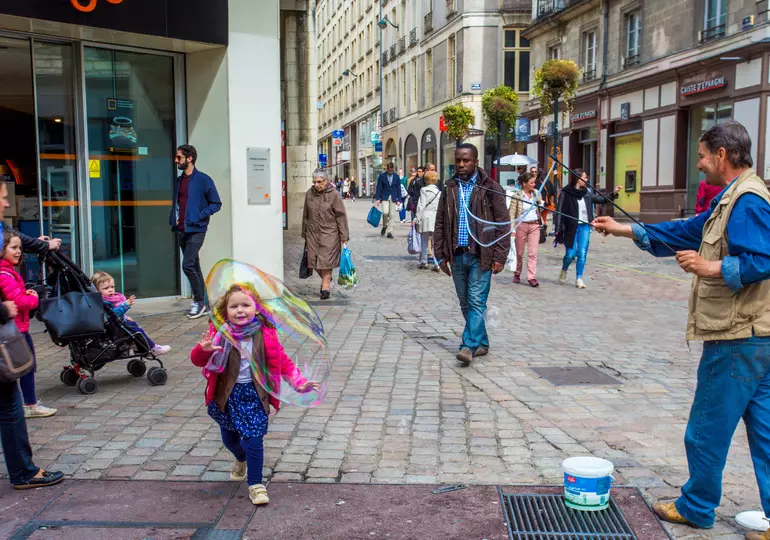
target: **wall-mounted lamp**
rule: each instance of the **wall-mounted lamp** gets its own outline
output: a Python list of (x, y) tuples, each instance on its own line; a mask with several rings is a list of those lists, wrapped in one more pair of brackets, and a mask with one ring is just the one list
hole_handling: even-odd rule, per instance
[(355, 73), (350, 69), (346, 69), (342, 72), (343, 76), (350, 76), (357, 77), (357, 74)]
[(384, 29), (389, 25), (396, 29), (400, 28), (399, 27), (398, 25), (393, 23), (386, 15), (384, 18), (380, 19), (377, 23), (378, 27), (382, 29)]

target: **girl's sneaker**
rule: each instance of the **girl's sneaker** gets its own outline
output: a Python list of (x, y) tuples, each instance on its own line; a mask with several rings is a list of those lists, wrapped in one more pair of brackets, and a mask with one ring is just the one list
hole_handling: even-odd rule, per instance
[(257, 484), (255, 485), (249, 486), (249, 495), (251, 502), (255, 505), (263, 505), (269, 503), (269, 498), (265, 486), (261, 484)]
[(575, 284), (576, 282), (576, 287), (579, 289), (585, 289), (586, 287), (582, 279), (581, 278), (577, 278)]
[(57, 413), (57, 409), (43, 406), (39, 400), (36, 404), (32, 405), (24, 405), (24, 414), (25, 418), (38, 418), (51, 417)]
[(565, 270), (561, 270), (559, 274), (559, 278), (558, 279), (560, 283), (560, 284), (564, 284), (566, 282), (567, 276), (567, 271)]
[(235, 459), (230, 473), (230, 479), (234, 481), (243, 481), (246, 477), (246, 473), (247, 469), (246, 462), (241, 462)]
[(167, 345), (158, 345), (156, 344), (152, 351), (156, 356), (164, 355), (168, 353), (171, 349), (171, 347)]

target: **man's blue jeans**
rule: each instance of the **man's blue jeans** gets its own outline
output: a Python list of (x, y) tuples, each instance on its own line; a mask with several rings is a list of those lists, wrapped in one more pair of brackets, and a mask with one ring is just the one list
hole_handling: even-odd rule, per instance
[(567, 248), (563, 261), (562, 270), (567, 271), (573, 259), (577, 258), (576, 273), (576, 278), (581, 278), (584, 272), (590, 240), (591, 229), (590, 225), (583, 223), (578, 223), (575, 240), (572, 248)]
[(461, 348), (469, 348), (474, 354), (478, 347), (489, 348), (489, 340), (486, 329), (484, 316), (487, 308), (487, 300), (490, 290), (492, 271), (481, 269), (481, 260), (476, 256), (469, 253), (455, 255), (451, 268), (452, 275), (460, 305), (466, 323), (462, 338)]
[(770, 517), (770, 337), (753, 337), (746, 339), (705, 342), (697, 374), (697, 385), (685, 436), (685, 443), (690, 477), (676, 503), (677, 510), (688, 520), (698, 526), (708, 528), (713, 526), (715, 519), (715, 508), (719, 505), (722, 492), (722, 474), (733, 435), (740, 419), (744, 419), (763, 510)]
[(38, 473), (39, 468), (34, 465), (32, 458), (32, 451), (30, 446), (26, 424), (22, 407), (22, 401), (17, 382), (0, 382), (0, 439), (10, 482), (14, 484), (22, 484), (28, 481)]

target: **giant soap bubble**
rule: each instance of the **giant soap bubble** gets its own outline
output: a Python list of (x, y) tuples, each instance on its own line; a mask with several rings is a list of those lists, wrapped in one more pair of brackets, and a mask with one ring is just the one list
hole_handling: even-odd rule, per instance
[[(218, 262), (205, 280), (210, 302), (213, 307), (211, 319), (217, 331), (217, 343), (221, 345), (223, 340), (229, 340), (237, 350), (242, 349), (230, 332), (225, 310), (215, 308), (233, 286), (239, 286), (240, 290), (254, 299), (258, 313), (277, 329), (286, 355), (296, 368), (277, 358), (264, 359), (262, 354), (252, 355), (252, 367), (258, 383), (273, 396), (283, 402), (304, 407), (311, 407), (320, 403), (326, 396), (331, 375), (331, 364), (327, 355), (327, 345), (322, 322), (317, 313), (302, 299), (296, 296), (281, 280), (246, 263), (226, 259)], [(301, 388), (302, 378), (319, 384), (317, 389)]]

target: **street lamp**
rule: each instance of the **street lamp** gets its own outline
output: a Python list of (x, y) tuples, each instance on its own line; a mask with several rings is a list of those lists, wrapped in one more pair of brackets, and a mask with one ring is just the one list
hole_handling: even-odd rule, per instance
[(345, 69), (342, 73), (343, 76), (350, 76), (357, 77), (357, 74), (352, 71), (352, 69)]
[(389, 25), (395, 29), (399, 29), (399, 26), (391, 21), (390, 20), (388, 16), (384, 16), (386, 17), (380, 19), (377, 23), (378, 27), (383, 30)]

